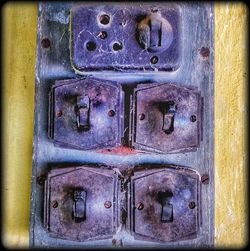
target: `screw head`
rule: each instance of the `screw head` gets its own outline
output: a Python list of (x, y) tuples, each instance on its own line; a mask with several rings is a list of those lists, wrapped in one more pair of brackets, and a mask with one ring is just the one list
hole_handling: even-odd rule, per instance
[(43, 38), (41, 41), (41, 46), (44, 48), (49, 48), (50, 46), (50, 40), (47, 38)]
[(61, 117), (63, 113), (62, 113), (61, 109), (60, 111), (58, 111), (56, 115), (58, 116), (56, 117)]
[(210, 52), (209, 48), (205, 47), (203, 47), (200, 49), (200, 53), (203, 58), (208, 58), (210, 54)]
[(142, 210), (144, 207), (143, 203), (141, 202), (139, 202), (136, 206), (136, 207), (138, 210)]
[(58, 206), (58, 202), (56, 201), (55, 200), (52, 204), (52, 205), (53, 208), (57, 208)]
[(110, 117), (113, 117), (115, 115), (115, 111), (114, 110), (110, 110), (108, 113), (109, 118)]
[(157, 56), (153, 56), (150, 60), (150, 61), (152, 64), (156, 64), (158, 61), (158, 57)]
[(104, 207), (108, 209), (108, 207), (109, 209), (112, 205), (111, 201), (106, 201), (105, 200)]
[(195, 122), (197, 119), (195, 115), (191, 115), (190, 117), (190, 121), (193, 122)]
[(190, 209), (194, 209), (196, 207), (196, 203), (193, 201), (189, 203), (189, 207)]
[(145, 115), (146, 114), (142, 113), (140, 114), (139, 115), (139, 120), (144, 120), (145, 119)]
[(209, 185), (209, 175), (208, 174), (204, 174), (203, 176), (202, 174), (201, 181), (202, 183), (207, 185), (208, 183)]

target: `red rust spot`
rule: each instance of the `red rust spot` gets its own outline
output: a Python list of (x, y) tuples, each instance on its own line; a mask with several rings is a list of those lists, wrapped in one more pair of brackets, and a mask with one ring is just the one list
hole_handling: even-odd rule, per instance
[(128, 155), (132, 154), (136, 154), (139, 152), (135, 150), (135, 149), (123, 146), (118, 146), (118, 147), (111, 149), (106, 149), (98, 150), (97, 153), (110, 154), (110, 153), (113, 154)]

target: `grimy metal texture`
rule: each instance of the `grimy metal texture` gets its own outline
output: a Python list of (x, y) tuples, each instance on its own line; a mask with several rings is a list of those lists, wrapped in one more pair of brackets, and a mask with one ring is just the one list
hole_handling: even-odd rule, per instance
[[(160, 152), (184, 152), (192, 150), (196, 150), (200, 143), (202, 122), (201, 120), (202, 102), (199, 91), (172, 84), (166, 83), (164, 84), (148, 84), (138, 85), (134, 92), (134, 123), (132, 139), (133, 143), (132, 143), (135, 148)], [(176, 111), (172, 119), (172, 131), (168, 133), (163, 129), (165, 121), (164, 117), (168, 111), (166, 109), (171, 101), (176, 107)]]
[[(190, 169), (186, 170), (179, 167), (176, 169), (166, 168), (162, 170), (162, 169), (145, 170), (135, 173), (131, 180), (131, 229), (133, 232), (136, 239), (159, 241), (174, 241), (184, 239), (192, 239), (196, 237), (199, 229), (200, 205), (200, 178), (198, 174)], [(162, 221), (162, 216), (163, 210), (160, 196), (164, 196), (164, 192), (166, 196), (170, 194), (169, 202), (172, 207), (172, 220), (169, 222)], [(142, 205), (142, 209), (137, 207), (138, 203)]]
[[(79, 3), (67, 2), (41, 2), (39, 6), (37, 40), (37, 54), (35, 92), (35, 117), (33, 151), (32, 188), (30, 218), (30, 246), (37, 248), (77, 248), (82, 249), (103, 247), (107, 248), (114, 247), (137, 248), (145, 247), (154, 248), (204, 248), (213, 246), (214, 238), (214, 187), (213, 140), (213, 71), (214, 63), (213, 34), (214, 20), (213, 5), (209, 3), (189, 3), (179, 2), (174, 4), (179, 12), (178, 17), (179, 37), (177, 70), (173, 71), (158, 70), (157, 65), (163, 62), (154, 57), (149, 70), (110, 69), (94, 69), (94, 64), (91, 71), (84, 70), (80, 71), (72, 68), (70, 53), (70, 46), (72, 42), (70, 30), (70, 11)], [(104, 84), (108, 81), (119, 82), (124, 92), (124, 103), (121, 107), (125, 109), (124, 116), (131, 116), (123, 119), (128, 122), (121, 130), (121, 135), (127, 134), (132, 135), (134, 107), (133, 89), (141, 84), (152, 83), (166, 86), (172, 83), (177, 86), (197, 91), (203, 99), (202, 121), (203, 127), (200, 135), (202, 139), (198, 148), (194, 151), (187, 151), (179, 153), (163, 154), (149, 153), (147, 148), (145, 152), (133, 151), (128, 152), (93, 150), (84, 151), (79, 148), (66, 148), (54, 143), (48, 136), (49, 123), (48, 118), (51, 111), (49, 107), (49, 94), (56, 81), (75, 79), (82, 82), (81, 78), (85, 78), (87, 73)], [(104, 174), (106, 170), (113, 170), (118, 177), (117, 194), (117, 230), (114, 235), (104, 239), (93, 239), (86, 241), (80, 241), (52, 236), (44, 224), (48, 218), (44, 217), (44, 202), (47, 201), (46, 195), (47, 182), (43, 183), (46, 176), (58, 168), (60, 173), (62, 168), (81, 167), (95, 167), (99, 173)], [(185, 170), (193, 170), (201, 177), (207, 175), (209, 182), (201, 182), (199, 206), (199, 224), (197, 234), (191, 239), (176, 239), (172, 241), (161, 241), (140, 239), (131, 232), (132, 209), (130, 205), (132, 198), (130, 182), (135, 172), (169, 167), (170, 164), (174, 168), (186, 166)], [(162, 2), (132, 3), (112, 3), (81, 3), (87, 9), (91, 6), (98, 9), (94, 14), (104, 12), (109, 8), (126, 8), (143, 6), (142, 10), (158, 8), (161, 13), (173, 8), (173, 4)], [(117, 39), (110, 28), (111, 33), (105, 30), (100, 36), (105, 39)], [(174, 104), (169, 108), (165, 119), (168, 124), (168, 117), (173, 118)], [(111, 210), (110, 204), (107, 200), (105, 210)], [(110, 57), (111, 53), (103, 53), (101, 57)], [(55, 209), (60, 209), (59, 202), (54, 204)], [(161, 60), (173, 60), (165, 56)], [(174, 117), (178, 112), (178, 105), (176, 106)], [(105, 182), (102, 191), (105, 195)], [(115, 20), (112, 13), (110, 21)], [(133, 54), (134, 58), (138, 58), (138, 54)], [(86, 203), (89, 197), (86, 193)], [(145, 222), (141, 221), (142, 228)], [(195, 206), (191, 202), (190, 207)], [(165, 53), (159, 52), (160, 56)]]
[[(73, 7), (71, 11), (71, 53), (72, 65), (78, 72), (94, 70), (115, 70), (119, 71), (130, 70), (136, 70), (140, 71), (144, 70), (151, 71), (159, 70), (172, 71), (176, 70), (179, 66), (181, 53), (180, 42), (180, 8), (175, 4), (170, 4), (167, 9), (161, 6), (133, 3), (124, 3), (119, 5), (109, 4), (100, 7), (92, 4), (88, 6), (79, 4)], [(150, 40), (163, 50), (155, 51), (148, 50), (142, 46), (142, 36), (146, 41)], [(155, 15), (159, 13), (160, 18), (154, 18), (159, 22), (155, 22), (155, 33), (148, 16)], [(144, 33), (141, 23), (145, 20), (150, 24), (143, 28), (148, 31)], [(168, 22), (167, 28), (163, 25)], [(159, 38), (159, 34), (164, 37)], [(170, 41), (167, 40), (171, 37)]]
[[(60, 146), (78, 148), (86, 150), (91, 149), (97, 149), (118, 146), (121, 140), (121, 127), (120, 119), (122, 111), (119, 107), (123, 104), (120, 99), (121, 91), (120, 92), (121, 87), (110, 81), (102, 81), (88, 77), (86, 78), (63, 80), (57, 80), (53, 86), (51, 92), (51, 102), (50, 107), (51, 111), (49, 124), (50, 128), (49, 133), (51, 138)], [(77, 104), (77, 97), (87, 97), (89, 101), (89, 106), (86, 118), (89, 124), (87, 129), (80, 129), (77, 124), (79, 104)]]
[[(114, 171), (110, 170), (104, 170), (99, 168), (81, 167), (70, 167), (66, 168), (60, 168), (52, 170), (48, 175), (45, 193), (46, 198), (45, 200), (44, 215), (45, 223), (50, 234), (52, 237), (80, 241), (84, 241), (96, 239), (103, 239), (112, 237), (116, 231), (117, 226), (116, 217), (117, 210), (115, 201), (117, 197), (117, 182)], [(86, 206), (85, 219), (80, 222), (75, 221), (73, 217), (74, 195), (74, 191), (77, 189), (83, 189), (86, 193)], [(111, 206), (107, 209), (105, 205), (106, 200), (110, 202)]]

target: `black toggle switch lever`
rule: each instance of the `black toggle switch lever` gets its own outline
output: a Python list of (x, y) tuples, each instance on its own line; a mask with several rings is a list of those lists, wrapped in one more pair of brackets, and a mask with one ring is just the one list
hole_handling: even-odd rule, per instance
[(162, 130), (167, 134), (169, 134), (173, 132), (174, 130), (174, 120), (177, 107), (173, 101), (169, 101), (169, 102), (160, 103), (160, 109), (163, 115), (163, 123)]
[(169, 222), (173, 222), (173, 206), (170, 202), (172, 197), (173, 197), (173, 193), (169, 191), (161, 191), (159, 192), (158, 193), (158, 200), (161, 205), (162, 205), (161, 222), (165, 223)]
[(76, 114), (77, 124), (77, 128), (81, 130), (88, 130), (89, 128), (89, 116), (90, 100), (88, 96), (86, 95), (84, 96), (79, 96), (77, 97)]
[(73, 218), (75, 221), (77, 223), (85, 220), (86, 212), (86, 191), (85, 191), (82, 189), (75, 189), (73, 192), (73, 202), (74, 200), (72, 213)]

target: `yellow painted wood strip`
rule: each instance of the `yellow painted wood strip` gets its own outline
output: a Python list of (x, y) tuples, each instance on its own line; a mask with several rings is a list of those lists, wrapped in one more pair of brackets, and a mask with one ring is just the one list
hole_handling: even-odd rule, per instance
[(221, 247), (241, 247), (246, 244), (247, 239), (246, 232), (247, 228), (246, 219), (247, 208), (246, 185), (247, 178), (246, 173), (247, 169), (246, 156), (246, 120), (247, 110), (246, 101), (247, 85), (246, 76), (247, 72), (246, 63), (247, 50), (248, 44), (246, 43), (247, 21), (247, 8), (245, 4), (239, 3), (217, 3), (215, 9), (215, 245)]
[[(234, 3), (215, 3), (215, 10), (215, 187), (216, 191), (215, 214), (215, 244), (219, 247), (242, 247), (247, 241), (246, 217), (247, 207), (246, 184), (246, 116), (247, 112), (246, 101), (247, 88), (246, 83), (247, 74), (246, 69), (246, 54), (247, 8), (244, 4)], [(3, 234), (2, 239), (5, 246), (9, 248), (18, 247), (23, 248), (28, 247), (29, 232), (30, 185), (32, 165), (32, 151), (34, 96), (35, 66), (35, 54), (37, 19), (37, 3), (12, 3), (8, 2), (2, 9), (3, 13), (3, 71), (4, 75), (3, 82), (3, 150), (3, 185), (2, 189), (3, 197), (2, 203), (3, 207)]]

